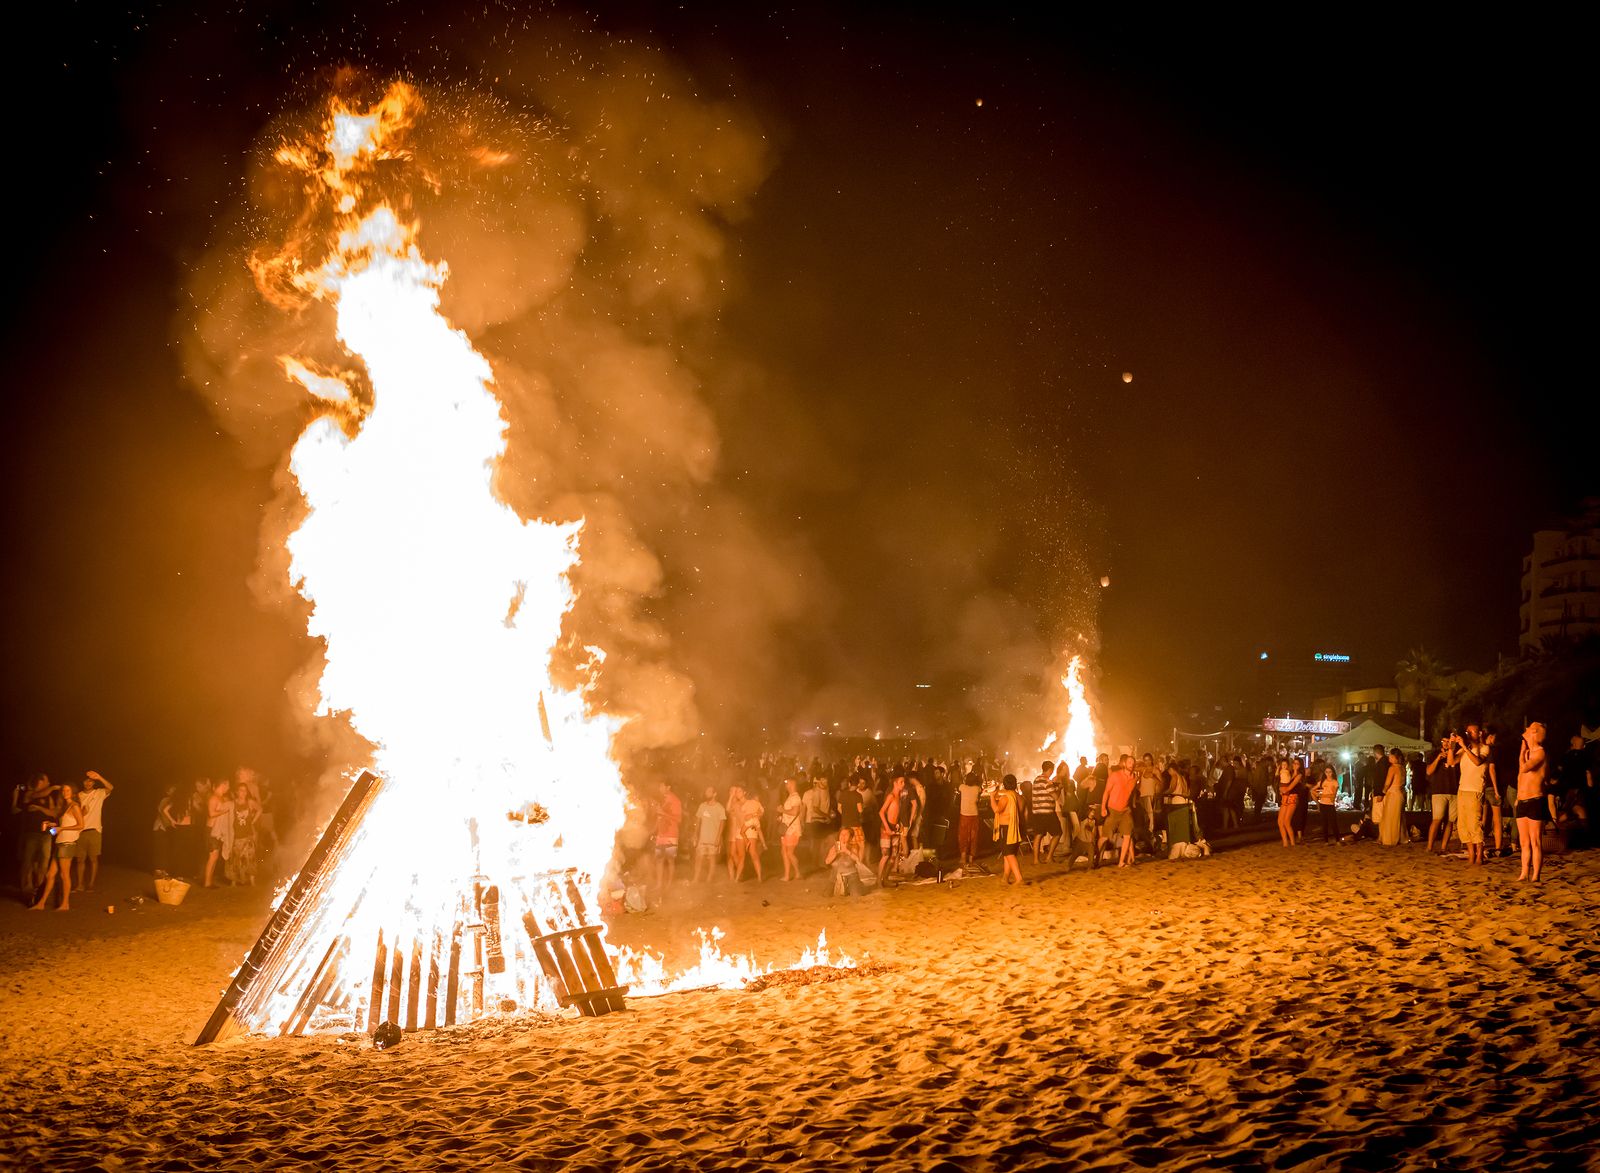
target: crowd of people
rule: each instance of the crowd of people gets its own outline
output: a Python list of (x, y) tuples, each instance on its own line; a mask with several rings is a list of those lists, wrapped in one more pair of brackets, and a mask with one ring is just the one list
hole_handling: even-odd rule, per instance
[[(1015, 771), (1005, 760), (858, 757), (829, 762), (772, 754), (730, 764), (727, 784), (692, 787), (663, 777), (631, 810), (620, 834), (610, 882), (656, 902), (679, 878), (680, 857), (689, 883), (789, 881), (827, 872), (837, 893), (858, 892), (915, 875), (986, 872), (985, 860), (995, 854), (1007, 883), (1023, 883), (1022, 863), (1128, 867), (1145, 858), (1208, 852), (1207, 838), (1272, 819), (1283, 847), (1303, 846), (1313, 811), (1323, 844), (1370, 838), (1388, 847), (1414, 842), (1437, 854), (1463, 856), (1475, 866), (1497, 856), (1520, 855), (1522, 879), (1540, 878), (1545, 825), (1587, 829), (1595, 804), (1596, 744), (1575, 735), (1559, 757), (1546, 749), (1544, 725), (1534, 722), (1517, 738), (1474, 724), (1448, 731), (1427, 757), (1379, 747), (1335, 762), (1316, 754), (1125, 754)], [(233, 777), (170, 785), (157, 805), (149, 836), (156, 877), (188, 877), (206, 888), (257, 883), (279, 841), (273, 792), (255, 770), (240, 768)], [(8, 827), (17, 885), (32, 909), (70, 909), (72, 895), (96, 890), (103, 845), (105, 806), (115, 787), (102, 774), (90, 770), (79, 783), (54, 784), (42, 773), (14, 788)]]
[(1594, 805), (1595, 747), (1575, 736), (1560, 759), (1547, 753), (1544, 727), (1536, 721), (1517, 739), (1474, 724), (1448, 732), (1428, 758), (1378, 746), (1336, 762), (1315, 754), (1134, 755), (1081, 757), (1075, 766), (1047, 761), (1022, 779), (1002, 761), (909, 758), (891, 762), (862, 756), (830, 763), (771, 754), (733, 766), (734, 782), (690, 795), (664, 780), (631, 813), (621, 836), (612, 880), (626, 888), (631, 880), (657, 901), (676, 879), (678, 857), (692, 858), (691, 882), (789, 880), (830, 872), (837, 893), (886, 884), (920, 864), (927, 873), (980, 870), (994, 852), (1007, 883), (1023, 883), (1022, 863), (1130, 867), (1140, 858), (1208, 851), (1207, 835), (1220, 836), (1271, 817), (1283, 847), (1304, 845), (1309, 823), (1326, 845), (1370, 839), (1388, 847), (1415, 842), (1440, 855), (1462, 854), (1475, 866), (1496, 855), (1520, 855), (1523, 879), (1540, 878), (1545, 824), (1587, 828)]
[[(233, 777), (170, 785), (157, 804), (149, 839), (156, 878), (188, 877), (207, 887), (256, 884), (277, 842), (273, 796), (265, 781), (252, 769), (240, 768)], [(32, 909), (69, 910), (73, 893), (92, 893), (96, 889), (103, 846), (105, 804), (115, 787), (98, 772), (88, 771), (81, 782), (54, 784), (46, 774), (37, 774), (13, 790), (8, 826), (9, 850), (17, 886)]]

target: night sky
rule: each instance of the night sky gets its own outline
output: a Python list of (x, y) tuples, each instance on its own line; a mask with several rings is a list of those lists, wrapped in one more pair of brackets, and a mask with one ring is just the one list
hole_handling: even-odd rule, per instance
[[(1054, 646), (1099, 624), (1100, 692), (1114, 730), (1127, 739), (1239, 698), (1258, 648), (1324, 648), (1354, 655), (1368, 684), (1391, 683), (1395, 659), (1417, 644), (1479, 671), (1515, 649), (1518, 577), (1530, 530), (1597, 492), (1588, 377), (1579, 362), (1588, 234), (1580, 229), (1578, 38), (1529, 16), (1476, 27), (1337, 22), (1313, 28), (1205, 18), (1002, 18), (977, 5), (958, 12), (627, 5), (594, 19), (557, 16), (568, 35), (655, 45), (713, 92), (746, 106), (767, 134), (773, 169), (729, 235), (734, 252), (718, 347), (760, 376), (761, 394), (711, 400), (723, 442), (718, 479), (794, 558), (809, 611), (764, 631), (740, 662), (759, 661), (759, 680), (696, 661), (705, 728), (730, 741), (752, 722), (969, 720), (962, 691), (1008, 670), (998, 647)], [(147, 781), (225, 770), (246, 759), (290, 770), (299, 751), (283, 687), (307, 656), (289, 618), (257, 604), (248, 589), (271, 472), (221, 429), (185, 381), (174, 343), (185, 276), (239, 190), (251, 144), (280, 110), (315, 100), (319, 75), (341, 62), (489, 91), (541, 27), (494, 4), (463, 17), (401, 4), (333, 22), (314, 5), (259, 3), (229, 11), (61, 6), (6, 76), (13, 129), (6, 404), (13, 505), (7, 512), (5, 759), (9, 770), (116, 771)], [(667, 567), (674, 591), (697, 589), (687, 568)]]

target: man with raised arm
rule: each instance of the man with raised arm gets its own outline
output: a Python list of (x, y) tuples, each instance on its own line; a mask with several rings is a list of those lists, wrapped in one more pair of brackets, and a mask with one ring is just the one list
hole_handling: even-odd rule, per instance
[(1542, 825), (1547, 813), (1554, 819), (1554, 806), (1546, 792), (1547, 759), (1544, 744), (1546, 731), (1542, 723), (1532, 722), (1525, 731), (1519, 753), (1518, 798), (1515, 809), (1521, 853), (1522, 869), (1518, 879), (1539, 882), (1542, 865)]

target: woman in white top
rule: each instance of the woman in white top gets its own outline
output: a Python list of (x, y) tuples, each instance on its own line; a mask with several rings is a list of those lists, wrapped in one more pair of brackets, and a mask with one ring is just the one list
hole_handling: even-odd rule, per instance
[(785, 793), (779, 809), (780, 843), (784, 873), (781, 880), (800, 879), (801, 873), (796, 853), (797, 845), (801, 835), (805, 804), (799, 792), (796, 780), (788, 777), (785, 781)]
[(70, 904), (72, 863), (83, 824), (83, 817), (75, 785), (68, 783), (60, 787), (61, 801), (65, 804), (52, 829), (53, 841), (51, 858), (45, 875), (44, 886), (36, 902), (30, 906), (33, 910), (44, 910), (58, 877), (61, 883), (61, 894), (58, 910), (69, 910)]

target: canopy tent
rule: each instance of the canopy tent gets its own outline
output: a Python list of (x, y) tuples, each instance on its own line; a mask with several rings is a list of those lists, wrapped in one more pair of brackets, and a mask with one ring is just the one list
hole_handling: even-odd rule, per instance
[(1329, 751), (1366, 751), (1375, 746), (1381, 746), (1386, 750), (1398, 748), (1406, 752), (1424, 753), (1432, 747), (1429, 742), (1398, 734), (1374, 720), (1369, 719), (1343, 734), (1315, 742), (1310, 749), (1320, 754)]

